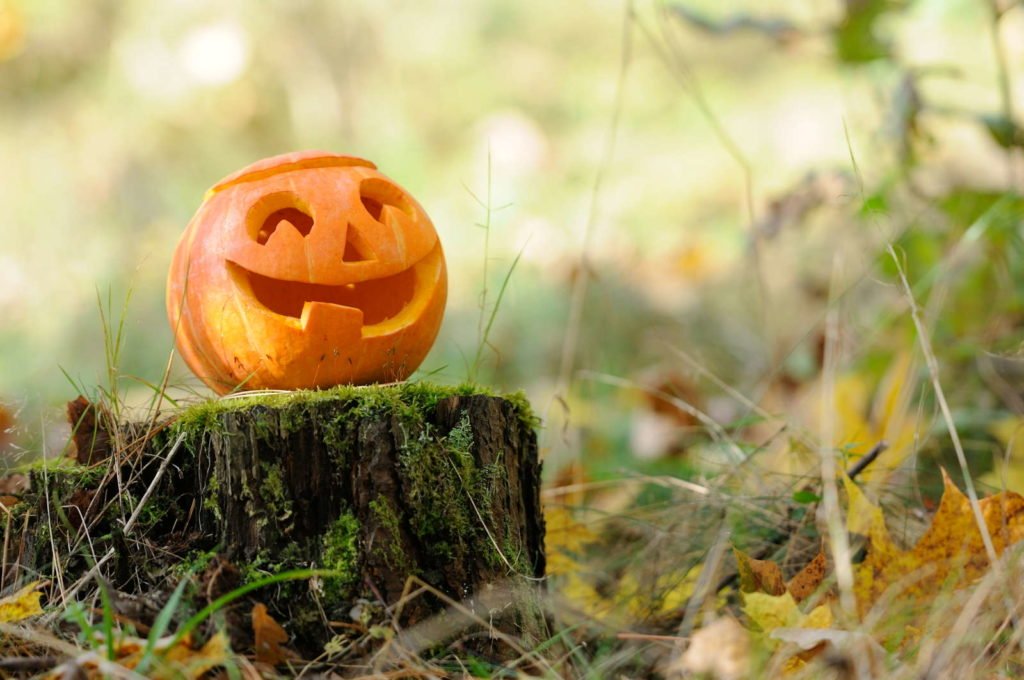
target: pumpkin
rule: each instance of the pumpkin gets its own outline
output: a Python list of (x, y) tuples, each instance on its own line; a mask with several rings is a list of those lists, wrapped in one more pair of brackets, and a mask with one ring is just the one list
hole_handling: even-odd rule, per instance
[(168, 316), (180, 355), (198, 377), (220, 394), (237, 389), (294, 389), (403, 380), (420, 365), (437, 336), (447, 298), (447, 273), (442, 248), (431, 220), (415, 199), (366, 160), (320, 152), (302, 152), (267, 158), (232, 174), (211, 188), (182, 236), (173, 255), (166, 292)]

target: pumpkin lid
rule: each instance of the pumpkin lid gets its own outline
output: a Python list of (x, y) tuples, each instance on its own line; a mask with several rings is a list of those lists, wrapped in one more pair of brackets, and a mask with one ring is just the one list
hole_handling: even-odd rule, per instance
[(225, 177), (207, 191), (206, 198), (231, 186), (264, 178), (281, 173), (297, 170), (327, 167), (364, 167), (376, 169), (375, 164), (364, 159), (317, 150), (308, 150), (282, 154), (257, 161)]

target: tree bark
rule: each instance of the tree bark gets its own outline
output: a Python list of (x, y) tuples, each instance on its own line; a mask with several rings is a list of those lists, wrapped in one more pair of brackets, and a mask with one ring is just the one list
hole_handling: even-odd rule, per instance
[[(138, 438), (129, 433), (147, 429), (116, 424), (109, 458), (90, 467), (74, 465), (34, 472), (26, 503), (16, 563), (4, 564), (9, 582), (24, 572), (59, 573), (65, 591), (107, 553), (114, 553), (97, 571), (127, 601), (173, 589), (176, 577), (194, 575), (199, 599), (211, 600), (243, 584), (292, 569), (323, 569), (329, 573), (259, 589), (248, 602), (262, 601), (292, 635), (295, 647), (314, 655), (339, 631), (364, 630), (376, 624), (403, 627), (428, 619), (454, 602), (465, 602), (487, 587), (531, 585), (544, 574), (544, 523), (540, 505), (540, 468), (534, 424), (525, 401), (480, 394), (468, 389), (411, 384), (229, 399), (198, 405)], [(498, 631), (535, 642), (542, 634), (543, 618), (516, 601), (505, 616), (492, 618)], [(437, 592), (402, 600), (410, 576), (428, 584)], [(236, 616), (236, 634), (244, 638), (245, 621)], [(96, 460), (90, 452), (79, 460)]]

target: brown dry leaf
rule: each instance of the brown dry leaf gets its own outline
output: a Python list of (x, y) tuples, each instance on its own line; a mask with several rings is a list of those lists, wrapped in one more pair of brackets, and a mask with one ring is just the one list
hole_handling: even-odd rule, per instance
[(817, 591), (824, 579), (827, 567), (827, 562), (824, 552), (819, 550), (818, 554), (798, 573), (789, 581), (786, 587), (798, 604)]
[[(861, 610), (867, 610), (891, 587), (900, 587), (900, 597), (928, 598), (945, 589), (962, 587), (981, 577), (990, 566), (982, 538), (968, 499), (956, 486), (944, 471), (944, 492), (938, 509), (928, 530), (910, 551), (902, 551), (894, 546), (884, 525), (880, 520), (881, 510), (872, 505), (871, 515), (875, 518), (867, 523), (868, 551), (865, 560), (855, 569), (855, 591)], [(1024, 538), (1024, 497), (1013, 492), (1003, 492), (980, 501), (981, 511), (997, 554)], [(851, 481), (846, 486), (851, 498), (851, 506), (869, 503)]]
[(43, 585), (44, 581), (34, 581), (29, 583), (16, 592), (0, 599), (0, 622), (6, 623), (17, 622), (43, 613), (40, 601), (42, 594), (38, 589)]
[(76, 399), (67, 403), (67, 416), (72, 429), (71, 439), (74, 445), (68, 454), (82, 465), (91, 465), (107, 459), (111, 453), (111, 437), (105, 426), (109, 419), (109, 414), (102, 405), (92, 403), (80, 394)]
[(734, 553), (737, 560), (741, 591), (745, 593), (762, 593), (778, 597), (789, 591), (797, 604), (816, 591), (824, 579), (827, 563), (824, 553), (820, 551), (806, 566), (787, 583), (784, 578), (780, 567), (774, 561), (754, 559), (734, 546)]
[[(13, 432), (15, 424), (15, 420), (14, 415), (8, 406), (0, 402), (0, 453), (9, 447), (13, 439)], [(0, 17), (3, 12), (2, 5), (0, 5)]]
[(252, 623), (255, 639), (254, 647), (257, 662), (263, 663), (273, 666), (278, 665), (296, 656), (292, 651), (282, 645), (289, 640), (289, 635), (269, 614), (265, 605), (257, 602), (252, 611)]
[(781, 595), (786, 592), (785, 581), (780, 567), (774, 561), (754, 559), (742, 551), (734, 547), (734, 554), (737, 561), (741, 592), (760, 592), (775, 596)]

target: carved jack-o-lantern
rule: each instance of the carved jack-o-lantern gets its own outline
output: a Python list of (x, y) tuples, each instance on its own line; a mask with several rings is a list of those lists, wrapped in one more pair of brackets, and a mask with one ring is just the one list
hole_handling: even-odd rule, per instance
[(439, 330), (447, 294), (446, 264), (435, 229), (420, 204), (366, 160), (318, 152), (303, 152), (264, 159), (226, 178), (211, 189), (180, 240), (172, 260), (167, 289), (167, 310), (181, 355), (195, 374), (221, 394), (242, 385), (246, 389), (323, 387), (346, 383), (389, 382), (406, 378), (424, 359)]

